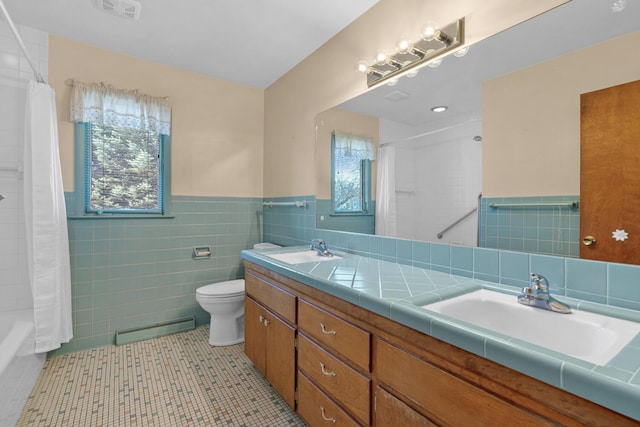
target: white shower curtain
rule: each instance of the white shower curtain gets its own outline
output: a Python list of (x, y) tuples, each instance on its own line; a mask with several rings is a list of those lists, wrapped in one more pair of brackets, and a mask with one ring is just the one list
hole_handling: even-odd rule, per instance
[(379, 152), (377, 170), (377, 179), (375, 227), (375, 233), (382, 236), (395, 237), (397, 233), (396, 200), (395, 167), (395, 147), (387, 145), (380, 147)]
[(58, 133), (54, 90), (46, 84), (29, 81), (27, 88), (27, 96), (25, 117), (24, 166), (24, 203), (28, 270), (34, 305), (35, 339), (35, 351), (39, 353), (55, 349), (72, 338), (71, 281), (70, 272), (69, 249), (64, 195), (58, 147)]

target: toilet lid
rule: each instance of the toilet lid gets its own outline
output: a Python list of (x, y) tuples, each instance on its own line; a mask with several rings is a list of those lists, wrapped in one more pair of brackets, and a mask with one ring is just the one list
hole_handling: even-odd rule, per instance
[(244, 279), (235, 280), (215, 283), (207, 285), (197, 288), (196, 293), (201, 295), (208, 296), (228, 296), (242, 294), (244, 293)]

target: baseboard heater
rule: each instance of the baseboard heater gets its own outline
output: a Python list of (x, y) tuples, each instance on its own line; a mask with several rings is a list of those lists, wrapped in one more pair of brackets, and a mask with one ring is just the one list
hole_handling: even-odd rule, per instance
[(120, 345), (159, 337), (195, 329), (195, 317), (193, 316), (178, 319), (139, 327), (119, 330), (116, 331), (115, 340), (116, 345)]

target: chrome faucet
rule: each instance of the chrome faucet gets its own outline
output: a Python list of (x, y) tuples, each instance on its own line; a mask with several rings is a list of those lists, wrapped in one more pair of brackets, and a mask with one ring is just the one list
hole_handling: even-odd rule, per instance
[(332, 254), (328, 249), (324, 240), (320, 239), (313, 239), (311, 242), (310, 250), (315, 250), (319, 256), (329, 256), (329, 257), (333, 256), (333, 252)]
[(530, 285), (522, 289), (522, 294), (518, 296), (518, 301), (520, 304), (532, 306), (560, 313), (570, 313), (571, 309), (568, 305), (554, 299), (549, 292), (549, 285), (547, 280), (545, 277), (535, 273), (531, 273), (530, 278)]

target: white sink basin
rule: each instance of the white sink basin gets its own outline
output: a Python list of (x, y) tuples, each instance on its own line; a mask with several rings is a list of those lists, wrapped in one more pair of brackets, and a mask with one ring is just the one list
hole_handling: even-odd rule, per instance
[(594, 313), (576, 310), (569, 314), (563, 314), (519, 304), (515, 296), (483, 289), (474, 292), (423, 306), (423, 308), (490, 330), (525, 341), (599, 365), (605, 365), (627, 345), (640, 331), (640, 323), (632, 322)]
[(304, 250), (305, 251), (274, 254), (264, 254), (267, 256), (286, 263), (291, 264), (298, 264), (314, 262), (329, 261), (339, 259), (342, 257), (336, 255), (332, 256), (322, 256), (318, 255), (316, 251), (308, 250)]

